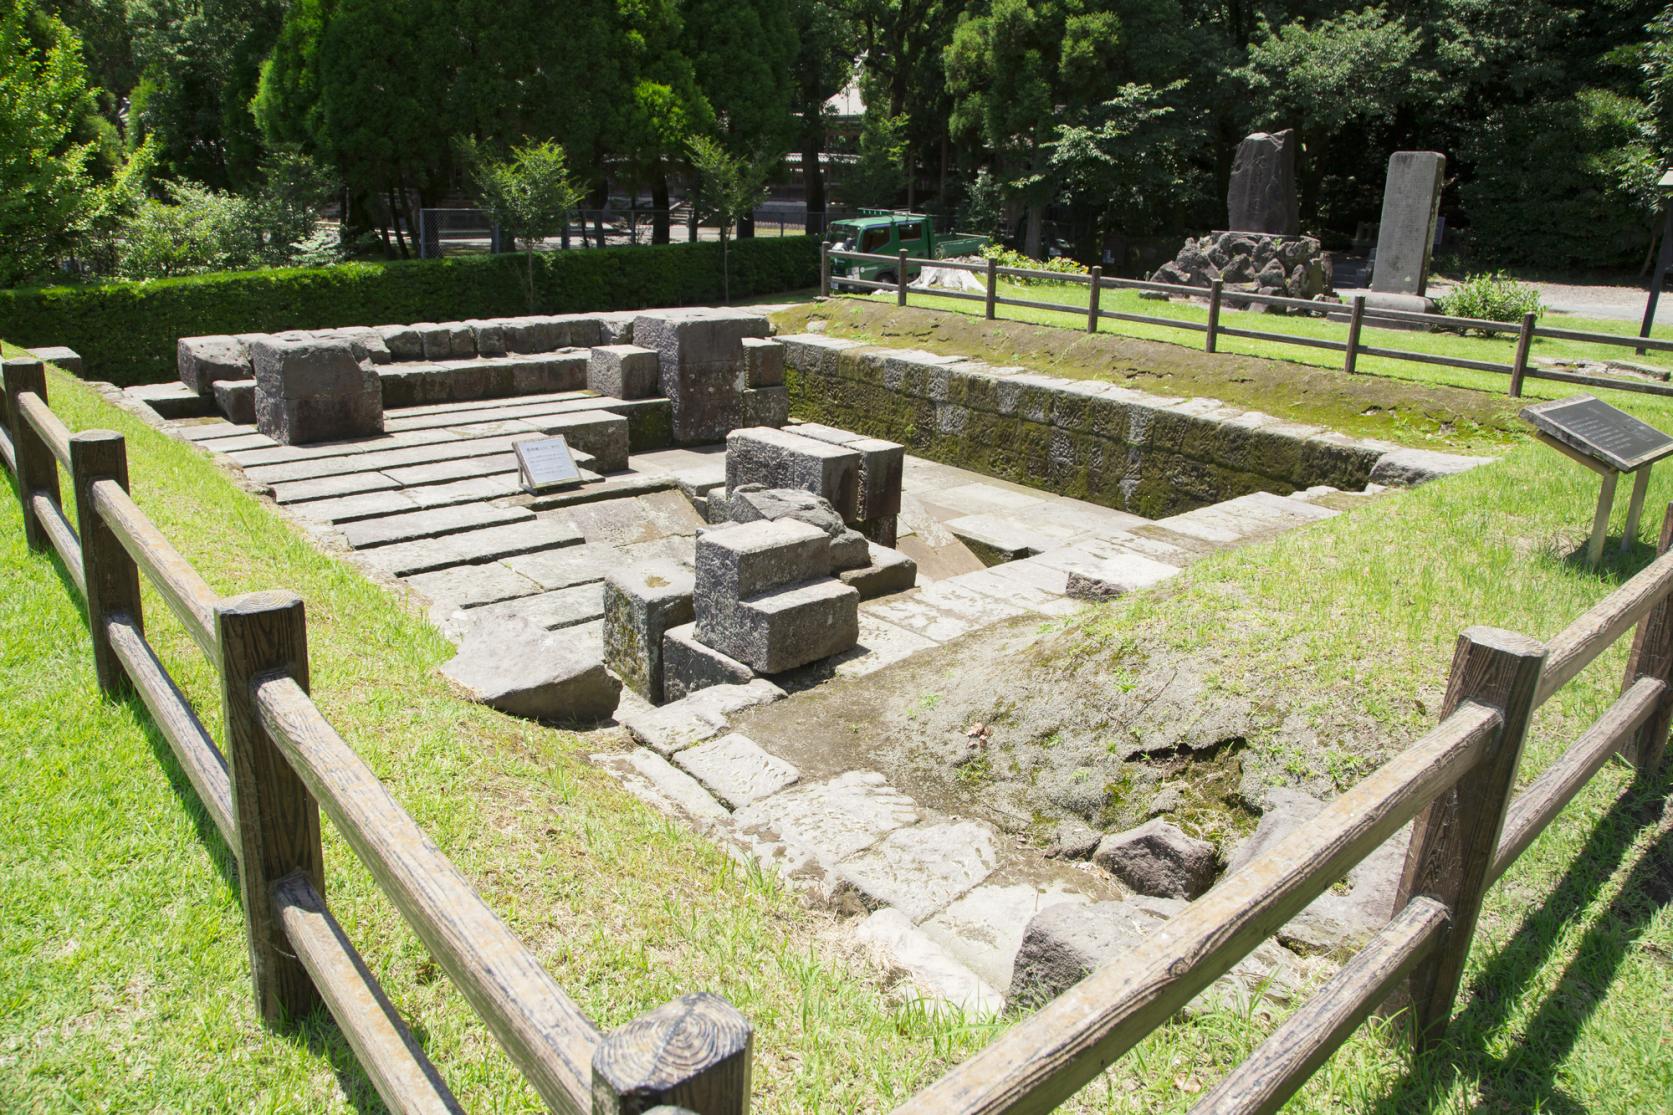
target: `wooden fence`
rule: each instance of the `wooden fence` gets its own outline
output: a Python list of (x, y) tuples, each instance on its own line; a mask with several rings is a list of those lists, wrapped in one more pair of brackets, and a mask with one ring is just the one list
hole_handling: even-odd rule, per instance
[[(384, 1099), (396, 1110), (455, 1110), (451, 1096), (330, 914), (323, 896), (318, 806), (322, 807), (546, 1101), (559, 1111), (638, 1112), (666, 1102), (706, 1115), (748, 1109), (752, 1029), (717, 995), (688, 996), (602, 1036), (382, 786), (309, 700), (302, 601), (284, 592), (218, 599), (129, 499), (122, 438), (106, 431), (71, 434), (47, 407), (41, 364), (7, 360), (0, 454), (17, 477), (30, 546), (55, 550), (87, 599), (99, 683), (108, 693), (130, 687), (143, 698), (239, 861), (258, 1009), (271, 1023), (326, 1002)], [(898, 1108), (919, 1115), (1046, 1111), (1068, 1099), (1413, 820), (1394, 919), (1191, 1110), (1197, 1114), (1275, 1111), (1381, 1002), (1406, 982), (1420, 1047), (1435, 1042), (1448, 1024), (1485, 892), (1616, 752), (1648, 776), (1658, 771), (1673, 714), (1673, 504), (1668, 507), (1656, 560), (1545, 644), (1501, 629), (1470, 628), (1458, 640), (1440, 723), (1256, 861), (1225, 878), (1121, 958), (1104, 966)], [(1535, 710), (1623, 636), (1636, 629), (1619, 699), (1518, 796), (1513, 791), (1528, 724)], [(221, 671), (231, 771), (144, 638), (138, 584), (143, 572)], [(76, 493), (76, 526), (63, 515), (57, 467), (67, 467)]]
[[(131, 499), (124, 438), (101, 429), (73, 434), (48, 407), (44, 368), (34, 360), (6, 360), (0, 458), (16, 478), (29, 548), (55, 552), (86, 601), (98, 685), (106, 695), (139, 695), (238, 862), (257, 1011), (266, 1023), (281, 1027), (324, 1002), (387, 1106), (398, 1112), (447, 1112), (461, 1109), (330, 912), (325, 893), (319, 811), (324, 812), (546, 1103), (560, 1112), (628, 1113), (668, 1103), (705, 1113), (740, 1115), (748, 1108), (753, 1032), (743, 1016), (716, 994), (686, 995), (605, 1035), (571, 1000), (337, 732), (309, 697), (307, 634), (303, 600), (288, 592), (262, 592), (219, 598)], [(220, 674), (225, 731), (224, 755), (147, 641), (139, 591), (144, 576)], [(61, 500), (60, 466), (74, 492), (74, 524)]]
[[(1353, 375), (1360, 355), (1508, 375), (1510, 396), (1521, 397), (1523, 381), (1529, 378), (1673, 397), (1671, 385), (1553, 371), (1529, 365), (1532, 341), (1542, 338), (1572, 340), (1644, 351), (1673, 352), (1673, 341), (1539, 326), (1534, 314), (1525, 314), (1519, 324), (1371, 307), (1361, 295), (1347, 305), (1229, 290), (1218, 279), (1206, 288), (1103, 276), (1098, 266), (1083, 274), (998, 266), (991, 258), (984, 264), (913, 258), (905, 251), (892, 255), (835, 250), (821, 245), (821, 294), (829, 297), (834, 285), (846, 289), (895, 292), (897, 305), (907, 306), (909, 293), (984, 303), (986, 318), (993, 319), (1000, 305), (1084, 315), (1088, 332), (1097, 332), (1100, 320), (1124, 321), (1202, 333), (1206, 352), (1216, 352), (1220, 337), (1249, 339), (1342, 352), (1344, 371)], [(1461, 332), (1466, 330), (1518, 336), (1514, 357), (1510, 364), (1373, 346), (1360, 342), (1365, 325), (1416, 326)], [(1221, 309), (1227, 302), (1288, 308), (1315, 315), (1328, 311), (1348, 313), (1344, 341), (1221, 325)], [(1207, 323), (1101, 309), (1099, 296), (1103, 289), (1151, 290), (1177, 297), (1205, 298), (1208, 303)], [(1091, 287), (1086, 307), (1029, 299), (1001, 297), (996, 289), (999, 276)], [(986, 293), (909, 287), (909, 272), (929, 266), (984, 275)], [(832, 276), (833, 259), (888, 263), (894, 267), (890, 282)]]

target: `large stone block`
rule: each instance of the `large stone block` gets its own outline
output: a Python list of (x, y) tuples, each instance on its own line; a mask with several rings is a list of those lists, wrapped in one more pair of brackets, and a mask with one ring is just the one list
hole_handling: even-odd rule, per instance
[(660, 392), (673, 402), (674, 438), (680, 444), (716, 442), (743, 423), (744, 354), (742, 342), (745, 337), (766, 337), (771, 327), (761, 315), (724, 309), (693, 308), (642, 314), (632, 323), (635, 344), (658, 352), (660, 371)]
[(348, 340), (274, 337), (257, 338), (248, 345), (255, 374), (255, 417), (258, 431), (284, 444), (304, 444), (376, 435), (383, 431), (383, 407), (380, 377), (371, 364), (357, 359)]
[(373, 436), (383, 432), (383, 410), (381, 392), (377, 389), (342, 395), (325, 395), (303, 399), (290, 399), (265, 395), (258, 389), (255, 396), (256, 424), (258, 431), (285, 445), (300, 445)]
[(43, 362), (52, 364), (71, 374), (79, 377), (84, 376), (85, 371), (83, 359), (80, 354), (73, 349), (65, 346), (47, 346), (32, 349), (30, 354)]
[[(830, 575), (830, 538), (821, 528), (793, 519), (750, 522), (703, 530), (697, 538), (695, 585), (701, 611), (720, 611), (740, 600), (781, 586)], [(720, 645), (704, 638), (712, 647)], [(700, 639), (702, 622), (699, 616)]]
[(423, 359), (424, 353), (423, 339), (413, 326), (392, 324), (374, 327), (375, 331), (381, 336), (394, 361)]
[(566, 632), (549, 632), (526, 620), (517, 619), (475, 626), (464, 638), (457, 656), (440, 668), (443, 674), (466, 689), (473, 699), (510, 714), (528, 718), (575, 723), (592, 723), (610, 716), (618, 702), (621, 684), (605, 670), (595, 646), (589, 647)]
[(243, 380), (218, 380), (212, 384), (216, 408), (227, 420), (236, 424), (249, 425), (256, 423), (256, 381), (252, 378)]
[(790, 431), (765, 428), (748, 428), (727, 435), (727, 487), (732, 490), (747, 484), (761, 484), (769, 488), (800, 488), (827, 499), (849, 523), (858, 519), (861, 454), (851, 449), (802, 436)]
[(606, 411), (582, 411), (523, 420), (537, 426), (547, 435), (562, 435), (571, 447), (591, 455), (594, 459), (593, 469), (602, 472), (615, 472), (627, 468), (629, 453), (629, 426), (626, 418)]
[(633, 345), (608, 345), (591, 348), (587, 373), (587, 387), (600, 394), (626, 400), (652, 397), (657, 394), (660, 372), (660, 358), (656, 351)]
[(252, 378), (252, 367), (247, 346), (240, 338), (224, 335), (179, 338), (177, 342), (177, 367), (180, 381), (199, 395), (210, 396), (214, 382), (221, 380), (238, 380)]
[(672, 561), (659, 560), (643, 563), (607, 574), (604, 584), (604, 651), (606, 664), (632, 689), (656, 705), (664, 701), (663, 638), (670, 629), (691, 623), (693, 616), (693, 574)]
[(754, 389), (784, 386), (785, 351), (783, 344), (774, 339), (753, 336), (742, 339), (743, 363), (746, 387)]
[(858, 642), (858, 591), (833, 579), (823, 578), (773, 589), (741, 600), (731, 609), (699, 608), (696, 631), (699, 640), (761, 673), (774, 674), (847, 651)]
[(868, 543), (868, 564), (839, 572), (839, 579), (857, 590), (862, 601), (909, 590), (915, 586), (917, 569), (915, 561), (895, 549), (874, 543)]
[(781, 386), (755, 389), (747, 389), (742, 392), (743, 422), (747, 427), (769, 427), (778, 428), (788, 425), (790, 417), (790, 402), (787, 388)]
[(1228, 226), (1231, 230), (1291, 236), (1300, 232), (1296, 173), (1297, 139), (1292, 128), (1274, 134), (1254, 133), (1239, 144), (1234, 160), (1228, 191)]
[(1390, 155), (1371, 287), (1374, 292), (1421, 296), (1425, 293), (1446, 160), (1442, 153), (1421, 151), (1399, 151)]
[(693, 623), (670, 629), (664, 636), (662, 658), (663, 696), (665, 701), (677, 701), (692, 693), (718, 685), (740, 685), (749, 683), (756, 676), (749, 667), (698, 641)]

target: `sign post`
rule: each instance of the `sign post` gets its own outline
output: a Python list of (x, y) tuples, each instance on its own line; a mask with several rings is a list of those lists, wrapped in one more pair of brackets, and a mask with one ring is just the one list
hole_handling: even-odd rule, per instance
[(1673, 453), (1673, 438), (1591, 395), (1582, 395), (1524, 408), (1519, 416), (1535, 427), (1535, 438), (1601, 476), (1601, 488), (1586, 553), (1587, 564), (1595, 566), (1601, 557), (1619, 476), (1629, 472), (1635, 478), (1620, 550), (1627, 551), (1635, 538), (1653, 464)]
[(532, 494), (557, 488), (571, 487), (583, 483), (583, 478), (563, 436), (526, 440), (512, 444), (518, 463), (521, 484), (524, 490)]

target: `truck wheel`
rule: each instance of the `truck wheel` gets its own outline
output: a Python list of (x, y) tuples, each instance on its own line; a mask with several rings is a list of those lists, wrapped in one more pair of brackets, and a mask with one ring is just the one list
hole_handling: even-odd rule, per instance
[(893, 271), (880, 273), (875, 281), (892, 285), (898, 285), (898, 280), (897, 276)]

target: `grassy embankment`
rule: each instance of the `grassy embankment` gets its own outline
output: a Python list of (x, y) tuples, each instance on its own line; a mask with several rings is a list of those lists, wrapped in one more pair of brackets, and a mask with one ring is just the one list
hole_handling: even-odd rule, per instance
[[(54, 406), (74, 427), (113, 426), (130, 435), (136, 496), (220, 592), (290, 586), (308, 600), (316, 697), (406, 805), (601, 1024), (613, 1025), (679, 992), (706, 987), (729, 995), (760, 1027), (757, 1082), (764, 1111), (884, 1107), (986, 1034), (884, 1007), (872, 990), (820, 955), (821, 918), (704, 842), (626, 799), (584, 761), (588, 740), (506, 719), (455, 700), (431, 673), (447, 648), (426, 624), (344, 565), (320, 554), (190, 448), (159, 436), (57, 375)], [(250, 1008), (237, 894), (228, 857), (140, 708), (97, 701), (82, 617), (54, 564), (24, 551), (15, 497), (1, 498), (0, 690), (8, 793), (0, 798), (0, 972), (0, 1070), (22, 1108), (328, 1109), (367, 1104), (370, 1091), (330, 1024), (313, 1019), (296, 1039), (262, 1032)], [(1501, 465), (1365, 507), (1321, 527), (1201, 563), (1175, 591), (1084, 614), (1079, 652), (1121, 660), (1125, 633), (1141, 624), (1184, 646), (1231, 648), (1227, 687), (1285, 685), (1416, 731), (1431, 720), (1451, 638), (1469, 622), (1497, 623), (1546, 637), (1647, 559), (1657, 516), (1649, 516), (1633, 551), (1590, 574), (1572, 563), (1596, 487), (1587, 474), (1498, 425), (1489, 439), (1509, 448)], [(1316, 1076), (1298, 1110), (1657, 1110), (1673, 1090), (1673, 930), (1669, 824), (1652, 795), (1615, 801), (1628, 776), (1610, 768), (1496, 889), (1472, 958), (1469, 989), (1448, 1045), (1410, 1069), (1397, 1028), (1366, 1031)], [(328, 834), (328, 887), (334, 907), (469, 1108), (524, 1109), (533, 1099), (338, 839)], [(1083, 1097), (1096, 1110), (1180, 1109), (1258, 1040), (1261, 1026), (1222, 1014), (1158, 1034)], [(1533, 772), (1610, 699), (1625, 649), (1616, 649), (1550, 706), (1536, 726), (1527, 768)], [(212, 678), (193, 647), (150, 599), (151, 631), (201, 709), (216, 708)], [(1627, 395), (1613, 401), (1673, 429), (1668, 401)], [(1673, 479), (1657, 476), (1651, 507), (1673, 500)], [(1448, 446), (1439, 427), (1418, 440)]]

